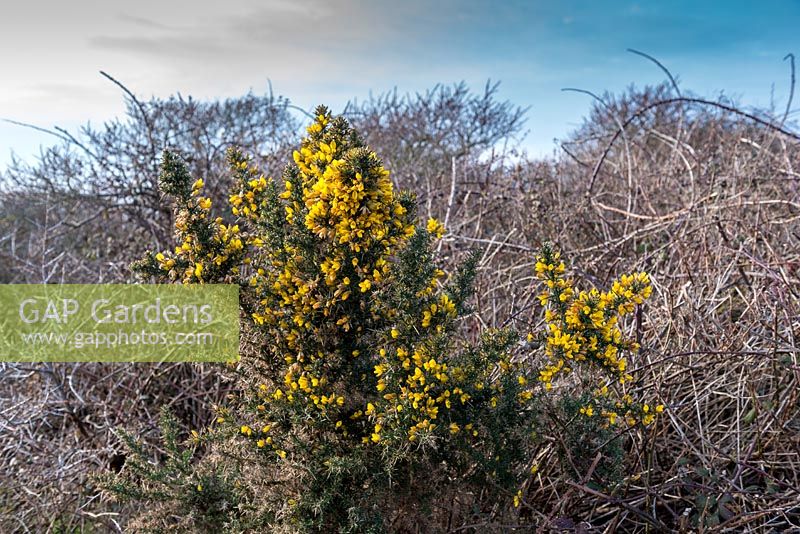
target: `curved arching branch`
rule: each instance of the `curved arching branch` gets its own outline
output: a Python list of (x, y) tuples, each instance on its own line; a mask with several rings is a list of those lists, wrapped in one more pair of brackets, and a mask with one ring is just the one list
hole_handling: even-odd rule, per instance
[(594, 167), (586, 193), (587, 196), (591, 194), (597, 177), (601, 168), (617, 139), (624, 134), (624, 129), (637, 119), (649, 111), (655, 108), (666, 105), (682, 103), (695, 104), (710, 106), (731, 113), (744, 117), (760, 125), (784, 135), (796, 141), (800, 141), (800, 134), (787, 130), (781, 125), (774, 124), (757, 116), (734, 107), (721, 103), (699, 98), (681, 97), (666, 99), (654, 102), (643, 107), (636, 112), (623, 122), (614, 134), (608, 143), (602, 155), (598, 160)]

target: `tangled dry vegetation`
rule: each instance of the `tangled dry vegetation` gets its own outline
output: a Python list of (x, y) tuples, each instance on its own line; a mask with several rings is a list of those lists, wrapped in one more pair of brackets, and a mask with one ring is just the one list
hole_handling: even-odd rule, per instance
[[(604, 287), (621, 272), (646, 270), (653, 279), (653, 297), (637, 313), (631, 333), (643, 347), (632, 363), (637, 389), (667, 406), (664, 417), (626, 440), (623, 474), (615, 485), (604, 483), (602, 444), (556, 438), (536, 452), (537, 473), (527, 482), (515, 525), (524, 530), (595, 532), (630, 531), (780, 531), (800, 528), (800, 366), (796, 337), (800, 335), (800, 143), (783, 113), (745, 115), (727, 101), (708, 103), (680, 97), (672, 85), (604, 96), (555, 159), (529, 160), (507, 148), (522, 128), (523, 111), (496, 100), (493, 86), (477, 96), (456, 85), (407, 99), (392, 95), (350, 107), (347, 112), (403, 188), (418, 193), (421, 215), (437, 217), (448, 227), (439, 251), (454, 264), (471, 249), (481, 250), (474, 313), (460, 326), (466, 336), (476, 336), (483, 327), (514, 325), (525, 332), (542, 326), (533, 254), (546, 239), (558, 243), (582, 283)], [(159, 204), (147, 155), (152, 144), (169, 144), (197, 155), (195, 148), (234, 142), (270, 161), (284, 160), (286, 141), (267, 147), (261, 139), (247, 139), (256, 126), (220, 140), (226, 121), (237, 120), (234, 104), (177, 106), (168, 113), (166, 102), (131, 102), (129, 122), (81, 145), (69, 140), (31, 167), (19, 162), (6, 172), (0, 220), (0, 278), (7, 282), (126, 280), (128, 262), (144, 249), (165, 248), (169, 224), (150, 217), (152, 213), (168, 214), (168, 206)], [(89, 475), (120, 468), (125, 461), (113, 429), (122, 426), (143, 437), (153, 437), (159, 406), (170, 405), (186, 428), (202, 427), (211, 419), (210, 403), (223, 398), (229, 386), (217, 368), (199, 365), (3, 365), (0, 389), (0, 529), (8, 532), (124, 529), (128, 511), (101, 498)], [(506, 509), (476, 523), (449, 523), (448, 518), (481, 495), (455, 495), (450, 507), (435, 511), (443, 529), (455, 531), (502, 531), (510, 528)], [(285, 101), (273, 99), (268, 104), (272, 139), (287, 140), (295, 127)], [(180, 116), (185, 128), (155, 124), (156, 117)], [(115, 177), (141, 189), (106, 190)], [(217, 173), (197, 160), (196, 176)], [(101, 147), (116, 154), (112, 169)]]

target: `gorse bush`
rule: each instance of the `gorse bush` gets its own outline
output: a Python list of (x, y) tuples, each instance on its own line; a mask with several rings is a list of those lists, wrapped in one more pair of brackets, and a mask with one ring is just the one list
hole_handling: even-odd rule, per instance
[(244, 344), (241, 361), (230, 365), (237, 372), (237, 390), (217, 412), (216, 425), (191, 435), (184, 448), (178, 447), (174, 421), (165, 413), (162, 426), (169, 443), (165, 463), (154, 467), (133, 438), (125, 437), (132, 452), (121, 476), (105, 483), (118, 497), (161, 503), (141, 519), (139, 527), (196, 529), (376, 532), (411, 529), (446, 530), (495, 509), (506, 510), (510, 520), (519, 520), (526, 482), (537, 473), (533, 452), (545, 443), (548, 430), (542, 408), (545, 396), (568, 395), (581, 432), (612, 432), (613, 427), (648, 425), (663, 407), (644, 404), (625, 392), (630, 379), (626, 355), (639, 347), (623, 335), (621, 321), (651, 294), (647, 274), (623, 275), (608, 292), (576, 290), (554, 245), (544, 245), (534, 270), (542, 283), (546, 326), (541, 332), (485, 331), (474, 342), (458, 334), (468, 308), (478, 258), (470, 256), (450, 275), (441, 270), (433, 250), (446, 231), (435, 218), (418, 225), (413, 196), (395, 191), (386, 168), (345, 120), (321, 107), (280, 182), (265, 177), (238, 149), (227, 156), (236, 182), (229, 198), (231, 220), (212, 216), (212, 199), (203, 196), (203, 179), (194, 180), (177, 154), (165, 152), (159, 186), (176, 201), (176, 248), (172, 251), (147, 254), (134, 268), (146, 278), (163, 282), (240, 284)]

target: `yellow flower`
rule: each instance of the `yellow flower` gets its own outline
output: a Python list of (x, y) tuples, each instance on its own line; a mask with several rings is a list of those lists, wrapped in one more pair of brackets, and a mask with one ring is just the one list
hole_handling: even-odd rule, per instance
[(433, 218), (429, 218), (426, 227), (428, 232), (433, 235), (437, 238), (441, 238), (445, 233), (445, 229), (442, 223)]

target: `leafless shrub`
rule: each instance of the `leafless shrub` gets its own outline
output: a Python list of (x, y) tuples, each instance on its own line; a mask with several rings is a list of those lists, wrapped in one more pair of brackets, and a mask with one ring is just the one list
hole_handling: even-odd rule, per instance
[(498, 83), (487, 82), (481, 93), (473, 94), (463, 82), (452, 86), (438, 85), (427, 92), (401, 96), (396, 90), (362, 102), (354, 101), (346, 107), (345, 114), (358, 131), (363, 132), (369, 144), (383, 159), (387, 167), (401, 186), (417, 194), (421, 204), (430, 204), (432, 198), (447, 192), (452, 160), (474, 161), (499, 145), (512, 148), (515, 136), (521, 135), (526, 110), (497, 99)]
[[(4, 174), (4, 180), (16, 194), (9, 197), (13, 204), (4, 206), (0, 214), (10, 211), (22, 212), (29, 233), (35, 239), (41, 239), (42, 231), (52, 232), (43, 219), (43, 210), (28, 212), (28, 200), (39, 202), (46, 198), (60, 210), (58, 219), (51, 219), (51, 224), (57, 224), (62, 245), (58, 252), (77, 253), (87, 246), (93, 253), (61, 262), (70, 282), (95, 281), (106, 274), (118, 278), (144, 246), (164, 247), (170, 240), (172, 209), (163, 201), (157, 187), (158, 167), (162, 150), (168, 147), (185, 155), (192, 173), (207, 180), (212, 199), (221, 200), (228, 190), (228, 177), (222, 165), (226, 148), (232, 145), (241, 146), (259, 158), (263, 168), (275, 172), (298, 128), (286, 99), (270, 95), (248, 95), (223, 101), (200, 102), (180, 95), (140, 102), (129, 92), (126, 117), (108, 122), (98, 129), (86, 124), (77, 137), (62, 129), (50, 131), (63, 142), (44, 150), (36, 162), (30, 163), (15, 159)], [(13, 271), (16, 257), (5, 245), (0, 251)], [(87, 275), (76, 279), (81, 267), (89, 267)], [(5, 220), (13, 214), (0, 215)]]

